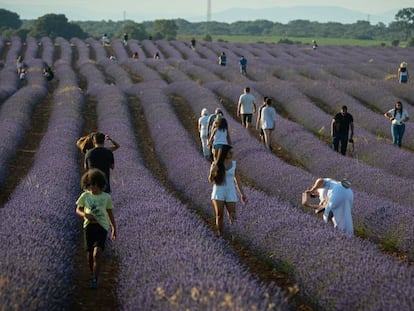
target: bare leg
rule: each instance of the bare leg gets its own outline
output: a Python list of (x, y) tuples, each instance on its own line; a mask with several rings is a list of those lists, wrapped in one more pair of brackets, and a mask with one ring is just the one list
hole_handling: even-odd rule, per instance
[(215, 212), (216, 218), (216, 226), (218, 235), (221, 236), (223, 232), (224, 218), (224, 201), (214, 200), (212, 200), (213, 205)]
[(100, 258), (102, 253), (102, 249), (99, 247), (95, 247), (93, 253), (93, 275), (96, 279), (97, 278), (99, 273), (100, 267)]
[(227, 216), (228, 214), (229, 222), (230, 224), (234, 224), (233, 223), (236, 219), (236, 202), (226, 202)]
[(86, 254), (88, 264), (90, 272), (93, 277), (94, 274), (94, 261), (93, 257), (92, 252), (87, 251)]
[(272, 131), (271, 129), (264, 129), (264, 139), (266, 148), (270, 150), (270, 138)]

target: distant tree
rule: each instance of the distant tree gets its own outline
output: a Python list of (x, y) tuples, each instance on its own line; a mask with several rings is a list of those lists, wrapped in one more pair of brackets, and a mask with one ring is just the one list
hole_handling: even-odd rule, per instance
[(357, 39), (364, 40), (370, 40), (374, 39), (374, 28), (372, 27), (371, 26), (369, 21), (362, 21), (360, 20), (355, 23), (351, 24), (346, 33), (347, 37), (353, 37)]
[(152, 33), (153, 31), (153, 38), (156, 39), (175, 40), (177, 35), (178, 29), (178, 28), (174, 20), (155, 20), (154, 23)]
[(34, 22), (33, 27), (29, 34), (31, 36), (37, 37), (48, 36), (53, 39), (59, 36), (66, 39), (70, 39), (76, 37), (83, 39), (87, 37), (87, 34), (83, 31), (79, 25), (73, 23), (69, 23), (65, 15), (61, 14), (47, 14), (41, 17), (40, 17)]
[(123, 29), (124, 34), (125, 33), (128, 33), (130, 39), (142, 40), (148, 38), (148, 34), (143, 24), (139, 24), (132, 21), (128, 21), (130, 22), (127, 22)]
[(406, 37), (404, 38), (406, 39), (410, 37), (412, 32), (414, 29), (414, 8), (406, 8), (399, 10), (395, 16), (395, 18), (400, 26), (402, 31), (404, 32)]
[(203, 38), (204, 41), (208, 42), (212, 42), (213, 40), (211, 35), (210, 34), (206, 34)]
[(25, 41), (27, 37), (29, 30), (24, 28), (14, 29), (9, 28), (9, 29), (4, 30), (2, 33), (3, 36), (10, 38), (14, 36), (20, 37), (23, 41)]
[(0, 9), (0, 28), (8, 28), (17, 29), (21, 27), (22, 23), (22, 22), (18, 14), (4, 9)]

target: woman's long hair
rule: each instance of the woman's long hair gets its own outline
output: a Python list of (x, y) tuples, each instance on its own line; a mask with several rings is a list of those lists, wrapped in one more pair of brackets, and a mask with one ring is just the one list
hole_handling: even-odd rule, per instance
[[(398, 111), (399, 111), (402, 116), (403, 110), (403, 103), (402, 105), (401, 101), (399, 101), (395, 103), (394, 110), (394, 118), (395, 118)], [(397, 108), (397, 104), (401, 105), (400, 106), (400, 108)]]
[(228, 125), (227, 120), (223, 117), (219, 117), (221, 118), (217, 118), (217, 125), (216, 125), (218, 130), (222, 130), (223, 131), (228, 129)]
[(227, 157), (229, 151), (231, 150), (232, 146), (228, 145), (223, 145), (218, 151), (218, 155), (217, 162), (218, 170), (217, 174), (214, 178), (214, 180), (215, 184), (220, 185), (224, 182), (225, 178), (225, 171), (224, 162)]

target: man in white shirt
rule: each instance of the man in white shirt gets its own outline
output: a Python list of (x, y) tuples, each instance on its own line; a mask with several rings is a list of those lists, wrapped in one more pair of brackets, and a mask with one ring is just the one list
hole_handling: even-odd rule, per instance
[(253, 114), (256, 113), (256, 108), (255, 97), (251, 94), (250, 93), (250, 87), (245, 87), (244, 92), (239, 98), (237, 110), (237, 116), (241, 118), (242, 125), (247, 128), (249, 128), (249, 127), (252, 122)]

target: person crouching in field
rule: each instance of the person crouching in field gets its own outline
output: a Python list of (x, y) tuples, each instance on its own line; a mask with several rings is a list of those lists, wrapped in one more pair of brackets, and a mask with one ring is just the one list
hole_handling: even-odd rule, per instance
[(115, 220), (112, 212), (113, 206), (111, 195), (103, 191), (107, 184), (106, 178), (104, 173), (98, 169), (91, 169), (83, 175), (81, 179), (81, 186), (84, 191), (80, 196), (76, 202), (77, 206), (76, 213), (83, 218), (83, 225), (86, 244), (86, 250), (87, 260), (91, 274), (90, 286), (97, 289), (97, 284), (100, 266), (100, 257), (105, 248), (105, 244), (110, 227), (111, 229), (111, 240), (116, 240), (116, 229)]
[[(307, 189), (302, 195), (302, 206), (313, 208), (317, 214), (323, 212), (322, 217), (325, 222), (331, 220), (335, 228), (338, 228), (348, 234), (353, 235), (354, 230), (353, 227), (353, 223), (351, 211), (352, 211), (354, 195), (352, 189), (350, 189), (351, 183), (346, 179), (339, 181), (329, 178), (318, 178), (311, 188)], [(312, 197), (319, 197), (319, 204), (314, 204), (310, 202)]]

